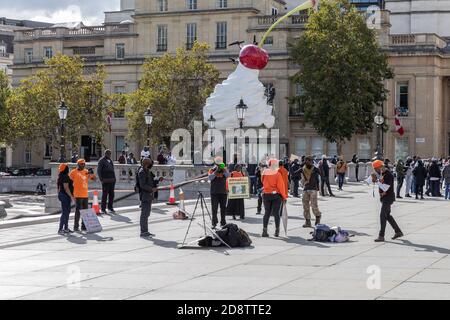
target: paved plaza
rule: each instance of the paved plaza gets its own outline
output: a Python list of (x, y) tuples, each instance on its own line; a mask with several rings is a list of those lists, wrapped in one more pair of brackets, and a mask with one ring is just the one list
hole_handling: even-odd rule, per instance
[[(355, 234), (350, 243), (338, 244), (308, 242), (312, 229), (301, 229), (303, 223), (301, 199), (289, 198), (289, 216), (288, 237), (274, 238), (273, 224), (268, 228), (272, 238), (261, 238), (262, 216), (256, 216), (256, 199), (246, 201), (247, 219), (236, 223), (250, 233), (254, 247), (234, 250), (197, 248), (179, 249), (189, 222), (172, 220), (173, 207), (158, 204), (152, 212), (150, 231), (157, 234), (154, 239), (147, 240), (139, 238), (138, 209), (122, 211), (119, 215), (100, 218), (105, 230), (101, 234), (84, 235), (76, 234), (67, 238), (56, 235), (57, 222), (16, 226), (12, 228), (0, 228), (0, 299), (119, 299), (154, 300), (211, 299), (216, 300), (259, 299), (450, 299), (450, 202), (442, 199), (419, 201), (413, 200), (399, 200), (393, 207), (393, 213), (406, 235), (404, 239), (380, 244), (372, 242), (377, 235), (379, 223), (377, 202), (372, 198), (372, 187), (355, 184), (345, 186), (345, 192), (336, 192), (338, 198), (321, 198), (319, 204), (324, 217), (323, 222), (331, 226), (339, 225)], [(202, 236), (201, 220), (197, 218), (189, 235), (190, 242)], [(187, 207), (192, 212), (194, 203), (190, 201)], [(389, 226), (387, 236), (393, 236)]]

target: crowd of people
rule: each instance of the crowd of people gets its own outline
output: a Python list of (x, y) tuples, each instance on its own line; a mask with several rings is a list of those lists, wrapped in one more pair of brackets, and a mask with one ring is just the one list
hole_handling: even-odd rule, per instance
[[(227, 216), (237, 219), (245, 220), (245, 199), (229, 199), (228, 183), (230, 178), (249, 177), (250, 194), (258, 198), (257, 215), (261, 215), (264, 208), (262, 237), (269, 237), (268, 226), (272, 216), (275, 221), (275, 237), (279, 237), (281, 216), (290, 194), (294, 198), (302, 198), (304, 222), (303, 228), (313, 228), (312, 217), (316, 225), (321, 224), (322, 216), (318, 203), (319, 195), (334, 197), (329, 179), (336, 179), (339, 191), (343, 190), (348, 170), (348, 164), (343, 157), (328, 158), (325, 154), (321, 159), (309, 156), (304, 156), (291, 160), (287, 158), (281, 161), (267, 157), (258, 164), (247, 164), (239, 162), (236, 154), (233, 161), (227, 166), (221, 158), (216, 158), (214, 166), (208, 171), (212, 210), (212, 227), (217, 229), (218, 223), (222, 227), (227, 224)], [(411, 198), (413, 194), (418, 199), (424, 199), (424, 194), (431, 197), (442, 197), (441, 190), (445, 190), (445, 199), (450, 199), (450, 158), (439, 160), (435, 158), (424, 160), (416, 156), (408, 157), (405, 161), (399, 160), (393, 164), (387, 159), (383, 161), (377, 160), (372, 163), (374, 172), (371, 176), (372, 182), (378, 184), (381, 203), (380, 222), (381, 226), (379, 236), (375, 241), (384, 241), (386, 225), (389, 221), (395, 232), (394, 240), (404, 235), (391, 214), (391, 207), (395, 200), (402, 198), (402, 190), (405, 185), (405, 197)], [(88, 208), (88, 181), (99, 179), (102, 185), (101, 214), (114, 214), (114, 194), (116, 179), (111, 151), (106, 149), (104, 156), (98, 161), (97, 174), (85, 168), (86, 160), (77, 159), (77, 167), (69, 172), (68, 164), (61, 164), (59, 168), (58, 187), (58, 197), (61, 202), (62, 212), (58, 234), (64, 235), (80, 230), (80, 211)], [(136, 184), (135, 189), (139, 194), (141, 213), (141, 237), (153, 237), (148, 228), (148, 222), (158, 186), (162, 179), (156, 179), (152, 171), (154, 164), (148, 147), (141, 152), (141, 165), (136, 173)], [(170, 164), (175, 159), (161, 148), (157, 158), (159, 164)], [(75, 216), (74, 231), (69, 230), (68, 219), (72, 202), (75, 204)], [(126, 163), (137, 164), (132, 153), (122, 155), (118, 162), (123, 164), (124, 158), (134, 160)], [(356, 154), (350, 161), (355, 164), (358, 178), (359, 160)], [(335, 166), (335, 177), (330, 176), (332, 164)], [(82, 221), (81, 230), (86, 230)]]

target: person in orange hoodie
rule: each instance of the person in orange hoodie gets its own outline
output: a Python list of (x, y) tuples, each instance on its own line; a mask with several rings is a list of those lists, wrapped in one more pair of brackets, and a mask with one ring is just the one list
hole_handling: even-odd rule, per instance
[(289, 189), (289, 172), (285, 167), (285, 163), (282, 161), (280, 161), (279, 164), (279, 171), (283, 178), (284, 183), (285, 181), (286, 190), (288, 193)]
[[(69, 175), (70, 179), (73, 181), (73, 185), (74, 189), (73, 195), (75, 198), (76, 209), (75, 210), (75, 214), (74, 231), (79, 232), (79, 223), (81, 215), (80, 210), (88, 209), (88, 202), (89, 198), (88, 193), (88, 184), (89, 180), (93, 180), (97, 179), (91, 168), (90, 170), (85, 169), (86, 161), (83, 159), (79, 159), (77, 162), (77, 168), (72, 170)], [(82, 232), (87, 229), (82, 221)]]
[(275, 159), (269, 160), (269, 168), (264, 171), (262, 176), (263, 188), (263, 198), (265, 210), (265, 214), (263, 220), (263, 232), (262, 237), (269, 237), (267, 230), (270, 216), (274, 216), (276, 229), (275, 233), (275, 237), (279, 237), (281, 215), (280, 213), (283, 202), (287, 201), (288, 197), (286, 186), (282, 174), (278, 171), (279, 161)]

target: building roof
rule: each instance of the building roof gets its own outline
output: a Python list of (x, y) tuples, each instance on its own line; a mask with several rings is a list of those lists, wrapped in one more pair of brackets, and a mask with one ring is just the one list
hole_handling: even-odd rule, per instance
[(84, 23), (80, 21), (78, 22), (72, 22), (58, 23), (51, 26), (53, 28), (62, 28), (75, 29), (79, 29), (85, 27)]
[(5, 26), (13, 26), (17, 27), (34, 28), (45, 27), (49, 27), (53, 24), (52, 23), (38, 22), (39, 21), (23, 20), (11, 19), (4, 17), (0, 17), (0, 25)]

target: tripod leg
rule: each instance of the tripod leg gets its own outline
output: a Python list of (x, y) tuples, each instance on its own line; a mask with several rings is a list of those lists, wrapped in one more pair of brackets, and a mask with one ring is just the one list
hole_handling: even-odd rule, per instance
[(198, 207), (199, 201), (200, 203), (200, 198), (198, 198), (196, 204), (191, 218), (190, 221), (188, 228), (183, 241), (182, 246), (183, 247), (185, 245), (186, 241), (188, 235), (193, 221), (195, 217), (196, 212)]
[(212, 216), (210, 212), (205, 199), (202, 193), (202, 200), (204, 203), (206, 210), (211, 221), (212, 223)]
[(203, 200), (202, 201), (203, 197), (201, 193), (199, 196), (201, 204), (202, 215), (203, 223), (204, 232), (205, 236), (207, 236), (206, 223), (205, 216), (205, 212)]

